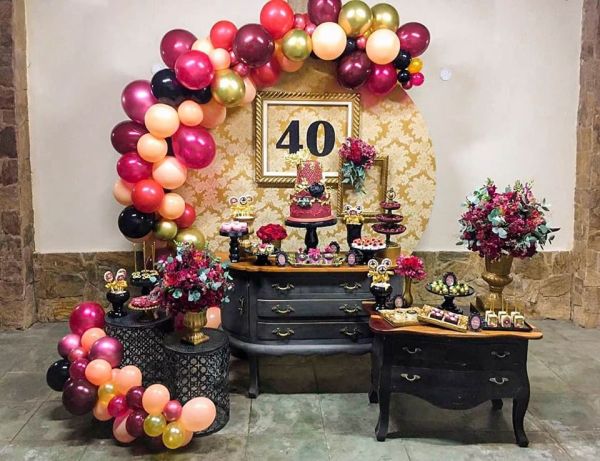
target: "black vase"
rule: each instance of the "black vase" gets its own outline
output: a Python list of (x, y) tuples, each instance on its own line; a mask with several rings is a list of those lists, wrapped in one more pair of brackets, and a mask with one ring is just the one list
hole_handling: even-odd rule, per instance
[(352, 247), (352, 242), (357, 239), (361, 238), (362, 226), (362, 224), (348, 224), (346, 225), (347, 229), (347, 242), (349, 246), (350, 250)]
[(117, 292), (115, 293), (110, 291), (105, 294), (107, 299), (111, 304), (113, 309), (106, 314), (112, 318), (120, 318), (128, 315), (124, 308), (124, 303), (129, 299), (130, 295), (129, 291)]
[(258, 254), (256, 258), (255, 265), (262, 266), (270, 265), (269, 256), (270, 255), (262, 254)]
[(379, 285), (371, 285), (370, 290), (375, 298), (375, 310), (378, 311), (383, 309), (387, 309), (387, 301), (392, 292), (392, 288), (390, 284), (386, 287)]

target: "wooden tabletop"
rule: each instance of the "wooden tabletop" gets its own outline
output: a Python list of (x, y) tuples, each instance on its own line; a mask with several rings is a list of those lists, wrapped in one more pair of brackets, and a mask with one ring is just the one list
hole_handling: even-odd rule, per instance
[(454, 338), (473, 339), (516, 338), (514, 339), (537, 340), (543, 337), (542, 331), (530, 324), (534, 329), (529, 332), (507, 331), (483, 330), (477, 332), (469, 331), (463, 332), (446, 329), (430, 325), (419, 325), (400, 327), (394, 327), (372, 309), (373, 302), (363, 302), (363, 308), (370, 314), (369, 327), (376, 334), (391, 334), (422, 335), (438, 337)]
[(243, 261), (230, 264), (230, 269), (247, 272), (280, 273), (367, 273), (369, 270), (368, 266), (362, 265), (350, 266), (346, 264), (339, 266), (295, 266), (287, 265), (283, 267), (274, 264), (266, 266), (255, 265), (252, 261)]

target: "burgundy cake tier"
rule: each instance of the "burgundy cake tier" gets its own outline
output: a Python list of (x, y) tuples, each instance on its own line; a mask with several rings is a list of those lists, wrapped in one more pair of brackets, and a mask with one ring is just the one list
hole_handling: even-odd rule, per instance
[(335, 219), (331, 209), (330, 196), (327, 192), (323, 180), (323, 175), (321, 166), (319, 162), (315, 160), (308, 160), (298, 165), (295, 189), (290, 196), (290, 216), (286, 219), (289, 221), (303, 223), (320, 222)]

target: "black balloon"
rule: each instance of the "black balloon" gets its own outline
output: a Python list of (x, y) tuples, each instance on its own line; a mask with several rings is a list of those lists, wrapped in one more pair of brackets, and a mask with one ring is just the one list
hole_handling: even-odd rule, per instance
[(142, 213), (133, 206), (125, 207), (118, 218), (118, 225), (120, 230), (125, 237), (132, 239), (139, 239), (145, 237), (153, 230), (155, 223), (155, 215), (152, 213)]
[(358, 49), (356, 41), (356, 39), (348, 37), (347, 40), (346, 46), (344, 51), (342, 55), (342, 57), (349, 55)]
[(81, 379), (77, 380), (69, 380), (65, 385), (63, 390), (62, 401), (65, 408), (71, 413), (75, 415), (82, 415), (92, 411), (97, 401), (97, 387), (93, 385), (85, 379)]
[(207, 87), (202, 89), (193, 91), (188, 90), (187, 95), (188, 98), (191, 99), (199, 104), (206, 104), (211, 100), (212, 96), (211, 87)]
[(397, 79), (400, 84), (401, 82), (401, 84), (409, 82), (411, 79), (411, 75), (409, 71), (405, 69), (399, 72), (398, 75)]
[(68, 360), (62, 359), (55, 362), (49, 367), (47, 371), (46, 378), (47, 383), (50, 388), (56, 391), (62, 391), (65, 384), (69, 378), (69, 368), (70, 364)]
[(393, 64), (395, 68), (401, 70), (406, 69), (409, 65), (411, 61), (411, 56), (409, 52), (401, 49), (398, 55), (393, 62)]
[(182, 86), (176, 78), (174, 70), (168, 69), (162, 69), (154, 74), (151, 81), (151, 88), (153, 94), (160, 102), (171, 105), (179, 105), (186, 97), (186, 88)]

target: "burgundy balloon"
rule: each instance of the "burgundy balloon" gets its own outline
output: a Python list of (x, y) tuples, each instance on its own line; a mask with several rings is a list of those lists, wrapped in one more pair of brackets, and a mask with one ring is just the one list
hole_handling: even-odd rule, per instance
[(67, 358), (70, 352), (74, 349), (80, 346), (80, 336), (73, 333), (71, 333), (64, 336), (59, 342), (57, 347), (59, 355), (64, 358)]
[(192, 45), (197, 39), (197, 37), (187, 30), (175, 29), (166, 33), (161, 40), (160, 48), (161, 56), (164, 62), (169, 68), (173, 68), (177, 59), (183, 54), (191, 50)]
[(111, 399), (107, 407), (108, 412), (112, 417), (116, 418), (125, 415), (129, 410), (127, 405), (125, 396), (121, 395), (117, 395)]
[(97, 340), (90, 349), (88, 357), (90, 361), (97, 359), (103, 359), (109, 362), (113, 368), (119, 367), (123, 356), (123, 346), (120, 341), (112, 337), (106, 336)]
[(426, 26), (417, 22), (412, 22), (402, 25), (396, 32), (400, 40), (401, 48), (404, 50), (409, 52), (413, 58), (419, 56), (425, 52), (429, 45), (430, 41), (430, 33)]
[(275, 49), (273, 38), (265, 28), (259, 24), (247, 24), (239, 29), (234, 41), (233, 50), (237, 58), (242, 62), (251, 67), (259, 67), (264, 65), (270, 61)]
[(182, 406), (180, 402), (176, 400), (171, 400), (164, 406), (163, 413), (167, 421), (170, 422), (175, 421), (180, 418), (182, 411)]
[(280, 77), (281, 71), (280, 65), (274, 56), (268, 63), (258, 68), (252, 69), (250, 75), (253, 82), (255, 83), (256, 87), (260, 89), (275, 85)]
[(191, 227), (195, 221), (196, 217), (196, 212), (194, 206), (186, 202), (185, 206), (184, 213), (178, 218), (174, 220), (175, 224), (177, 225), (178, 229), (185, 229)]
[(114, 127), (111, 134), (111, 143), (116, 151), (122, 154), (128, 152), (134, 151), (137, 149), (137, 145), (139, 138), (148, 132), (143, 125), (133, 121), (130, 120), (121, 122)]
[(185, 87), (192, 90), (199, 90), (210, 85), (214, 76), (214, 69), (212, 64), (208, 55), (198, 50), (191, 50), (181, 55), (177, 60), (174, 68), (177, 80)]
[(132, 120), (142, 124), (144, 123), (144, 117), (146, 112), (150, 107), (158, 102), (151, 90), (151, 85), (149, 81), (145, 80), (137, 80), (128, 84), (123, 90), (121, 100), (123, 108), (128, 117)]
[(71, 363), (69, 368), (69, 372), (70, 378), (74, 380), (81, 379), (85, 379), (85, 370), (89, 362), (86, 358), (80, 358)]
[(70, 351), (67, 357), (68, 361), (72, 363), (79, 359), (86, 358), (87, 354), (85, 350), (81, 347), (76, 347), (76, 348)]
[(69, 412), (75, 415), (83, 415), (91, 411), (96, 403), (97, 399), (97, 387), (93, 385), (85, 379), (71, 380), (68, 380), (63, 389), (62, 399), (63, 405)]
[(129, 434), (134, 437), (140, 437), (144, 435), (144, 430), (143, 426), (145, 418), (149, 415), (143, 410), (133, 410), (129, 415), (126, 421), (126, 429)]
[(136, 183), (141, 180), (150, 178), (152, 171), (152, 164), (141, 158), (137, 152), (130, 152), (122, 155), (117, 162), (117, 173), (125, 182)]
[(308, 0), (308, 14), (312, 23), (316, 25), (326, 22), (332, 22), (337, 23), (339, 14), (342, 7), (341, 0)]
[(352, 89), (357, 89), (363, 86), (367, 81), (371, 73), (372, 64), (367, 55), (364, 51), (356, 51), (341, 59), (338, 65), (337, 72), (338, 81), (342, 87)]
[(373, 94), (380, 95), (385, 95), (395, 88), (397, 81), (397, 72), (395, 68), (392, 64), (381, 65), (373, 64), (371, 74), (367, 82), (367, 87)]
[(209, 131), (201, 127), (189, 127), (182, 124), (172, 138), (174, 154), (177, 159), (189, 168), (198, 169), (204, 168), (211, 164), (215, 157), (216, 153), (216, 144), (212, 136)]
[(130, 389), (129, 390), (126, 395), (126, 400), (128, 407), (134, 410), (142, 410), (143, 408), (142, 399), (145, 389), (143, 386), (137, 386)]
[(101, 305), (95, 302), (84, 302), (79, 304), (78, 304), (72, 312), (69, 319), (69, 326), (72, 332), (81, 336), (86, 331), (91, 328), (97, 327), (98, 328), (104, 328), (105, 322), (105, 316), (104, 311)]

